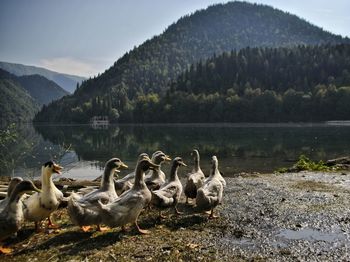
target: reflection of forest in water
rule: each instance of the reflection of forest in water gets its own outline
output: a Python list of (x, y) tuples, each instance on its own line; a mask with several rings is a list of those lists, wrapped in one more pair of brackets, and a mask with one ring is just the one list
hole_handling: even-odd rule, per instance
[[(31, 133), (30, 137), (35, 145), (32, 150), (24, 161), (27, 166), (36, 165), (47, 160), (50, 156), (44, 149), (50, 147), (56, 154), (64, 147), (70, 146), (70, 151), (64, 156), (77, 161), (81, 160), (90, 161), (98, 161), (102, 164), (111, 157), (118, 157), (133, 167), (138, 154), (142, 152), (151, 153), (159, 149), (172, 156), (182, 156), (186, 162), (192, 162), (189, 155), (192, 148), (198, 148), (201, 152), (204, 168), (209, 168), (210, 157), (214, 154), (218, 156), (221, 168), (225, 174), (241, 171), (250, 171), (269, 172), (283, 166), (289, 166), (297, 159), (300, 154), (304, 154), (315, 160), (323, 159), (324, 160), (350, 154), (350, 127), (317, 125), (313, 126), (308, 125), (304, 126), (292, 125), (279, 126), (269, 125), (265, 126), (211, 125), (175, 125), (171, 126), (151, 125), (124, 125), (122, 126), (110, 126), (106, 129), (94, 129), (89, 126), (36, 126), (34, 131), (32, 127), (27, 127), (31, 131), (25, 131)], [(31, 156), (36, 156), (36, 161), (32, 161)]]

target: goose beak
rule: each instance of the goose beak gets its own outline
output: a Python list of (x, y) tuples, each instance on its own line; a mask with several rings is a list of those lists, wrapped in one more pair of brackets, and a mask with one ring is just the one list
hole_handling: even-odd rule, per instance
[(179, 162), (180, 165), (187, 167), (187, 165), (183, 162)]
[(62, 171), (63, 167), (57, 164), (54, 164), (53, 167), (53, 171), (58, 174), (61, 174), (61, 169)]
[(171, 160), (170, 156), (166, 155), (165, 156), (164, 160), (167, 161), (171, 161)]
[(120, 168), (127, 169), (129, 167), (127, 165), (122, 162), (120, 166)]

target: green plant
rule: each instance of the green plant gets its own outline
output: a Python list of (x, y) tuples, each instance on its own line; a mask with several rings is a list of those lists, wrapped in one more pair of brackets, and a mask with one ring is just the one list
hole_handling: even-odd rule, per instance
[(319, 162), (315, 162), (311, 160), (306, 156), (304, 155), (300, 155), (298, 161), (290, 168), (281, 168), (276, 171), (279, 173), (295, 172), (304, 171), (333, 171), (338, 170), (338, 167), (334, 167), (328, 166), (321, 160)]

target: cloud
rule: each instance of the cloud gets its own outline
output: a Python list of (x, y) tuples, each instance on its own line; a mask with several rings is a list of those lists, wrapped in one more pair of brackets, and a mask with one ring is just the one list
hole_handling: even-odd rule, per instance
[(96, 65), (92, 64), (93, 63), (88, 63), (81, 60), (69, 57), (56, 57), (54, 58), (49, 58), (40, 60), (40, 66), (57, 72), (76, 75), (83, 76), (87, 77), (97, 75), (102, 70), (97, 69)]

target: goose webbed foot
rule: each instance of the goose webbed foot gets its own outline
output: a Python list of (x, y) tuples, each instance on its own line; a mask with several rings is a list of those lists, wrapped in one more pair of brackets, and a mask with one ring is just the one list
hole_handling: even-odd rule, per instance
[(106, 231), (110, 229), (109, 227), (102, 227), (101, 225), (97, 225), (97, 230), (101, 232), (102, 232)]
[(135, 225), (136, 227), (138, 232), (141, 234), (150, 234), (150, 231), (148, 230), (141, 229), (138, 224), (136, 220)]
[(83, 232), (88, 232), (91, 228), (91, 226), (82, 226), (80, 227)]
[(180, 212), (175, 205), (175, 213), (176, 215), (180, 215), (184, 213), (182, 212)]
[(41, 221), (39, 222), (34, 222), (35, 224), (35, 231), (36, 233), (40, 233), (44, 231), (41, 226)]
[(59, 228), (60, 226), (52, 222), (52, 221), (49, 215), (48, 220), (48, 228), (55, 229)]
[(212, 209), (209, 216), (209, 219), (215, 219), (220, 217), (216, 215), (214, 215), (214, 210)]
[(1, 243), (0, 248), (0, 255), (1, 253), (4, 254), (11, 254), (13, 251), (13, 249), (1, 246), (3, 245)]
[(160, 220), (163, 219), (167, 218), (167, 216), (161, 213), (163, 212), (159, 211), (159, 218)]

